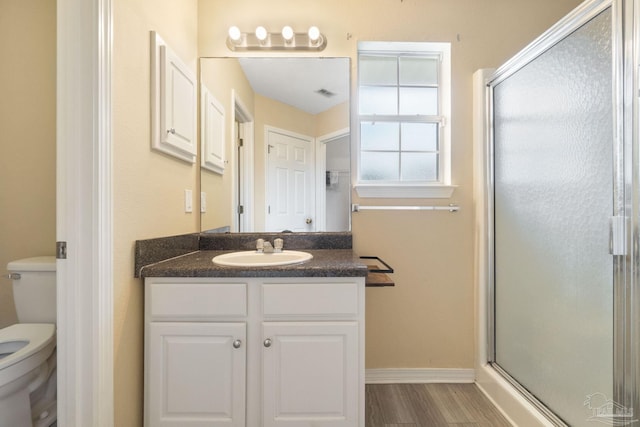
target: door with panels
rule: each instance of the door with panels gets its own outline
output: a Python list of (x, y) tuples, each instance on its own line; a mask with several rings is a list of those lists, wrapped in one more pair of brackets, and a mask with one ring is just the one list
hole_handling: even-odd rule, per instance
[(267, 177), (266, 200), (267, 205), (266, 230), (271, 231), (281, 231), (287, 229), (294, 231), (315, 231), (315, 204), (314, 181), (315, 168), (313, 154), (314, 142), (313, 138), (274, 128), (267, 128), (266, 134), (267, 146)]
[(358, 425), (358, 326), (357, 322), (263, 322), (263, 427), (352, 427)]
[(245, 404), (246, 326), (244, 322), (232, 323), (196, 323), (152, 322), (148, 328), (150, 350), (147, 360), (149, 373), (148, 396), (149, 405), (147, 426), (161, 427), (243, 427), (245, 423)]

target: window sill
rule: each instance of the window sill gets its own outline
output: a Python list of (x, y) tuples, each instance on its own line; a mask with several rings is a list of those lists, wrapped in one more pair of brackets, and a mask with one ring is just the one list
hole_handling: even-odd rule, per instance
[(364, 198), (450, 198), (457, 187), (456, 185), (429, 184), (415, 184), (417, 185), (406, 184), (400, 185), (396, 184), (356, 184), (354, 187), (359, 197)]

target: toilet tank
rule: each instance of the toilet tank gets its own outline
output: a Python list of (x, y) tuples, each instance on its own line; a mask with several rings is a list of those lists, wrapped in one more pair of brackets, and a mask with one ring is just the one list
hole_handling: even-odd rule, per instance
[(7, 268), (13, 280), (13, 290), (15, 306), (19, 323), (56, 323), (56, 262), (54, 256), (42, 256), (16, 260), (8, 263)]

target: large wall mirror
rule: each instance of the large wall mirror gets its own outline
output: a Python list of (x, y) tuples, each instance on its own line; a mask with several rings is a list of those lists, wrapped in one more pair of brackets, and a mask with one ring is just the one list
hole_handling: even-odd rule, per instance
[(350, 230), (350, 90), (350, 58), (325, 58), (243, 57), (239, 58), (201, 58), (200, 63), (201, 103), (200, 128), (201, 145), (200, 166), (201, 191), (206, 195), (206, 207), (201, 214), (201, 228), (203, 232), (228, 228), (234, 232), (271, 231), (346, 231)]

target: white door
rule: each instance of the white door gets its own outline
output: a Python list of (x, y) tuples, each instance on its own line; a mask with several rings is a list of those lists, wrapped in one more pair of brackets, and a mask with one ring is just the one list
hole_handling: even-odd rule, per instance
[(267, 128), (266, 134), (267, 148), (267, 182), (265, 199), (267, 204), (266, 221), (266, 231), (315, 231), (314, 157), (314, 138), (304, 136), (273, 128)]
[(359, 376), (358, 361), (358, 322), (263, 322), (263, 427), (358, 427), (358, 380)]
[(149, 364), (148, 386), (147, 391), (148, 397), (145, 426), (152, 427), (245, 427), (245, 402), (246, 328), (245, 323), (193, 323), (151, 322), (149, 329), (149, 353), (146, 358)]

